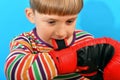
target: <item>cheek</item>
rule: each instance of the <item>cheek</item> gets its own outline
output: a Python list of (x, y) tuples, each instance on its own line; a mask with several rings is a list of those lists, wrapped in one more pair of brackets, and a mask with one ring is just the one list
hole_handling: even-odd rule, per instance
[(75, 29), (75, 25), (73, 25), (69, 27), (68, 30), (69, 35), (72, 35)]
[(42, 37), (45, 39), (49, 40), (53, 34), (53, 30), (52, 30), (48, 28), (47, 29), (45, 28), (41, 30), (42, 34)]
[(50, 36), (52, 33), (53, 32), (49, 29), (42, 28), (41, 31), (44, 37), (44, 34), (46, 36)]
[(74, 24), (70, 26), (69, 31), (69, 35), (70, 37), (74, 35), (73, 34), (75, 30), (75, 24)]
[[(45, 34), (43, 35), (49, 34), (49, 29), (45, 23), (43, 22), (38, 22), (36, 25), (36, 27), (40, 34)], [(42, 24), (41, 25), (41, 23), (42, 23)]]
[(45, 30), (44, 33), (44, 35), (50, 37), (52, 35), (52, 31), (50, 30)]
[(40, 30), (38, 30), (38, 34), (41, 39), (47, 43), (50, 43), (51, 39), (51, 34), (52, 34), (50, 30), (40, 28), (42, 29)]

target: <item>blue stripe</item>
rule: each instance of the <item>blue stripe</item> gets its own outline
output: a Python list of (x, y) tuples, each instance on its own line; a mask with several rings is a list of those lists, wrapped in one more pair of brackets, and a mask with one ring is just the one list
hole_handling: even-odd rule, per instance
[(11, 80), (15, 80), (15, 73), (17, 66), (22, 58), (20, 58), (16, 63), (13, 68), (12, 71), (12, 75)]
[(41, 63), (39, 58), (38, 56), (37, 60), (39, 68), (40, 69), (43, 80), (47, 80), (46, 77), (45, 72)]

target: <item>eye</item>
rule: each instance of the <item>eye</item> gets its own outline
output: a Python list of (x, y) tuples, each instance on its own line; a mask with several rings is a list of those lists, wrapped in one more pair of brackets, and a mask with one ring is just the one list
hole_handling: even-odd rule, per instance
[(55, 21), (48, 21), (48, 24), (55, 24), (57, 22)]
[(73, 20), (69, 20), (65, 22), (67, 23), (65, 24), (71, 24), (75, 21)]

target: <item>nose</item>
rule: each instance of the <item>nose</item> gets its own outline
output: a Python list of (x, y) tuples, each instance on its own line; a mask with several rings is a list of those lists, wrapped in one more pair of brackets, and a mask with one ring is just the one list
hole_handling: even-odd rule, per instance
[(57, 39), (62, 39), (66, 38), (67, 33), (65, 29), (65, 28), (60, 29), (62, 28), (60, 28), (56, 30), (55, 34)]

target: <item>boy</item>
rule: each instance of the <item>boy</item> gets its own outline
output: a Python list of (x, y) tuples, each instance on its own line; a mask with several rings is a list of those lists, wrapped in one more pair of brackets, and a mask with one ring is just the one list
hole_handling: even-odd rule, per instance
[[(7, 79), (12, 80), (53, 80), (51, 79), (60, 80), (78, 80), (76, 79), (83, 80), (87, 80), (87, 78), (81, 77), (81, 75), (75, 71), (74, 70), (66, 72), (60, 72), (55, 62), (51, 56), (50, 53), (53, 49), (53, 51), (59, 48), (61, 49), (61, 43), (65, 44), (63, 45), (64, 48), (75, 45), (76, 44), (81, 42), (86, 41), (93, 39), (92, 35), (84, 31), (79, 30), (75, 30), (76, 19), (78, 14), (81, 10), (83, 6), (83, 1), (81, 0), (30, 0), (30, 4), (31, 8), (27, 8), (26, 11), (26, 16), (31, 23), (35, 24), (35, 28), (30, 32), (21, 34), (12, 41), (10, 45), (10, 53), (7, 59), (5, 67), (5, 71)], [(68, 68), (72, 66), (71, 64), (75, 62), (69, 62), (70, 64)], [(68, 56), (68, 61), (71, 60)], [(66, 42), (61, 42), (64, 40), (66, 40)], [(56, 43), (57, 40), (59, 44), (60, 45), (57, 44)], [(55, 45), (54, 45), (55, 42), (56, 45)]]

